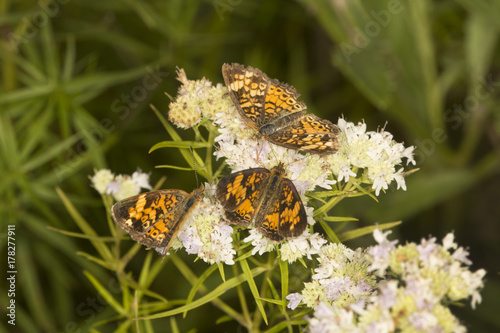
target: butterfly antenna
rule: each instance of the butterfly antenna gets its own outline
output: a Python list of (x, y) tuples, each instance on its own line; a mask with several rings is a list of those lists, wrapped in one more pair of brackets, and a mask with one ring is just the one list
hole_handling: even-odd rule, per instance
[(193, 169), (195, 173), (195, 175), (197, 187), (199, 187), (199, 183), (197, 174), (196, 169), (196, 165), (195, 160), (193, 147), (191, 146), (190, 145), (191, 154), (192, 152), (193, 164)]

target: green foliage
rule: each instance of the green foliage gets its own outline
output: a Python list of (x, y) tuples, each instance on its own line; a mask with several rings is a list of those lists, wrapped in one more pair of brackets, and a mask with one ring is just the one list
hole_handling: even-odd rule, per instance
[[(330, 193), (314, 193), (317, 202), (325, 201), (315, 213), (331, 240), (347, 241), (352, 248), (363, 244), (360, 233), (379, 221), (404, 221), (397, 229), (401, 239), (416, 240), (429, 234), (439, 237), (454, 229), (459, 243), (469, 246), (474, 264), (489, 271), (483, 304), (474, 312), (462, 309), (459, 316), (473, 332), (498, 330), (500, 326), (495, 312), (500, 298), (497, 259), (500, 254), (498, 229), (499, 167), (499, 52), (500, 10), (498, 1), (381, 1), (328, 1), (324, 0), (278, 1), (56, 1), (33, 2), (21, 0), (1, 5), (2, 39), (0, 46), (0, 185), (1, 249), (7, 248), (6, 226), (16, 224), (17, 293), (17, 330), (27, 332), (130, 331), (151, 332), (170, 327), (173, 332), (222, 330), (235, 331), (240, 326), (252, 330), (291, 331), (293, 325), (305, 326), (300, 311), (286, 312), (284, 295), (301, 287), (286, 279), (290, 272), (304, 270), (300, 262), (289, 268), (275, 258), (250, 257), (246, 248), (239, 249), (240, 262), (223, 272), (180, 254), (163, 259), (131, 242), (109, 217), (110, 199), (105, 197), (105, 207), (95, 191), (89, 187), (88, 175), (96, 168), (109, 167), (119, 173), (131, 173), (138, 167), (153, 172), (154, 179), (166, 174), (169, 188), (193, 189), (196, 185), (191, 171), (192, 157), (189, 149), (173, 149), (194, 140), (196, 171), (209, 182), (221, 175), (224, 165), (213, 165), (211, 153), (213, 138), (205, 133), (176, 133), (163, 118), (169, 102), (164, 92), (174, 96), (177, 86), (174, 76), (176, 66), (186, 68), (187, 73), (220, 82), (221, 63), (234, 61), (263, 69), (267, 74), (294, 85), (313, 112), (334, 121), (342, 112), (349, 121), (365, 120), (370, 130), (389, 119), (388, 129), (408, 145), (417, 145), (419, 172), (407, 179), (408, 192), (388, 191), (377, 203), (367, 196), (341, 201)], [(352, 188), (344, 188), (344, 197), (354, 196)], [(3, 320), (0, 331), (13, 329)], [(156, 106), (159, 118), (149, 108), (150, 102)], [(6, 307), (7, 298), (1, 296), (0, 305)], [(353, 216), (348, 221), (336, 216)], [(2, 272), (2, 291), (6, 283)]]

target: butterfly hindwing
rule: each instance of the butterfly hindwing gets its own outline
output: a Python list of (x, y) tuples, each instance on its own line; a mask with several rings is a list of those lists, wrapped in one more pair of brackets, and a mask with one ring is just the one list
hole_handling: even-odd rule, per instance
[(288, 179), (284, 179), (282, 183), (282, 187), (280, 195), (277, 200), (279, 203), (279, 217), (278, 232), (280, 236), (287, 238), (293, 238), (302, 235), (307, 226), (307, 215), (300, 196), (292, 182)]
[(338, 136), (340, 132), (337, 126), (326, 120), (318, 117), (312, 114), (307, 114), (292, 126), (287, 126), (278, 131), (269, 134), (265, 137), (271, 142), (285, 147), (322, 155), (335, 153), (338, 149)]
[(268, 208), (264, 215), (261, 221), (256, 222), (256, 227), (259, 231), (261, 233), (266, 237), (274, 241), (281, 241), (285, 238), (278, 232), (280, 221), (280, 201), (275, 199)]

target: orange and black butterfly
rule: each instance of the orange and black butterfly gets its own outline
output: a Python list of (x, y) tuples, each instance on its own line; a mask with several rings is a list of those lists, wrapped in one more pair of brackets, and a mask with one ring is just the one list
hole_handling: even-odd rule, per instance
[(112, 216), (115, 222), (129, 234), (134, 240), (151, 248), (165, 248), (164, 253), (167, 253), (173, 241), (184, 224), (189, 218), (194, 209), (203, 198), (204, 189), (203, 186), (195, 190), (190, 194), (184, 191), (175, 189), (151, 191), (124, 199), (116, 203), (112, 207)]
[(225, 176), (219, 180), (216, 190), (216, 197), (225, 209), (226, 218), (233, 224), (248, 226), (253, 222), (256, 229), (265, 236), (274, 241), (280, 241), (302, 235), (307, 226), (307, 216), (301, 199), (293, 183), (284, 176), (284, 168), (282, 162), (270, 170), (263, 168), (253, 168), (233, 173)]
[(223, 77), (230, 96), (238, 111), (248, 125), (258, 131), (259, 135), (273, 143), (288, 148), (321, 155), (334, 154), (338, 149), (338, 139), (339, 131), (338, 127), (327, 120), (319, 118), (313, 114), (306, 114), (306, 104), (296, 101), (300, 95), (292, 86), (282, 83), (275, 79), (271, 79), (264, 73), (256, 68), (235, 64), (224, 64), (222, 68)]

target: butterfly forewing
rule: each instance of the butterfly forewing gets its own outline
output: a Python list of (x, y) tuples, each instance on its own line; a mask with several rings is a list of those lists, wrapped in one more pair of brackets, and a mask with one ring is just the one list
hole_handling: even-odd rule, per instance
[(254, 69), (248, 70), (239, 64), (223, 64), (223, 76), (231, 98), (238, 111), (246, 122), (252, 127), (258, 129), (260, 125), (263, 114), (266, 94), (270, 83), (268, 78), (259, 70)]

